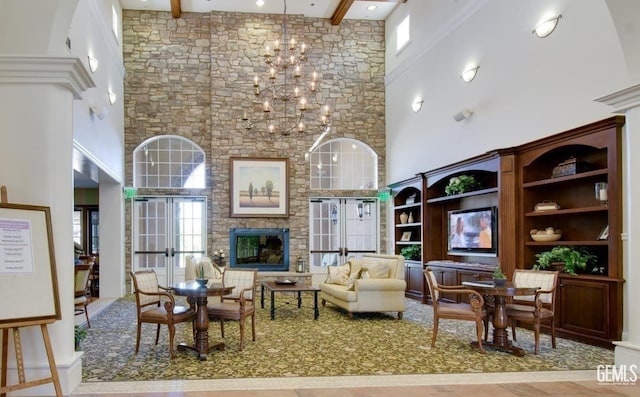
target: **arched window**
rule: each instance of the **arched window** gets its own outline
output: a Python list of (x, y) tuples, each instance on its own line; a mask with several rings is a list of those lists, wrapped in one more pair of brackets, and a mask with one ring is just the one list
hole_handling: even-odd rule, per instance
[(310, 163), (310, 189), (315, 190), (378, 190), (378, 155), (367, 145), (357, 140), (346, 138), (336, 138), (326, 142), (310, 153), (309, 159)]
[(178, 136), (166, 135), (151, 138), (139, 145), (133, 152), (133, 186), (140, 188), (188, 188), (197, 189), (206, 187), (205, 178), (205, 154), (201, 148), (188, 139)]

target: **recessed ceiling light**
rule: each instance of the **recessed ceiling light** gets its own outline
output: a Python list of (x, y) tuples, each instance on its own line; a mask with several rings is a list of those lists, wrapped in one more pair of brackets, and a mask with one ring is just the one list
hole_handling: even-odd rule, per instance
[(376, 9), (378, 7), (375, 5), (369, 5), (367, 8), (367, 10), (372, 11)]
[(264, 0), (257, 0), (256, 3), (257, 6), (262, 7), (264, 4)]

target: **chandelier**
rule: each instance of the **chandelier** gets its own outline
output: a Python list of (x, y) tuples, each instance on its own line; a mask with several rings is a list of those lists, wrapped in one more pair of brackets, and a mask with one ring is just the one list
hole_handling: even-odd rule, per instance
[[(307, 59), (305, 43), (298, 44), (294, 38), (288, 36), (287, 15), (287, 5), (285, 0), (282, 28), (282, 39), (274, 41), (272, 49), (268, 44), (260, 58), (266, 69), (263, 77), (256, 75), (253, 80), (253, 96), (251, 109), (243, 111), (242, 121), (244, 129), (249, 131), (262, 124), (265, 130), (272, 134), (289, 135), (293, 132), (302, 133), (316, 129), (322, 131), (328, 131), (331, 121), (331, 113), (328, 105), (318, 106), (313, 104), (312, 99), (316, 96), (319, 86), (318, 73), (314, 69), (310, 74), (304, 69)], [(257, 115), (252, 119), (251, 112)]]

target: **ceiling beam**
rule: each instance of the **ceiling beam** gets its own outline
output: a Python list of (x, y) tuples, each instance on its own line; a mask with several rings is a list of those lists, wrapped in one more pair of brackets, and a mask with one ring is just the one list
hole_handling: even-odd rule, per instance
[[(339, 25), (342, 21), (350, 8), (353, 4), (355, 0), (340, 0), (340, 1), (333, 14), (331, 18), (331, 25)], [(397, 3), (406, 3), (408, 0), (367, 0), (370, 1), (384, 2)]]
[(173, 17), (176, 18), (180, 18), (181, 14), (181, 0), (171, 0), (171, 12)]
[(331, 25), (339, 25), (355, 0), (340, 0), (340, 2), (336, 8), (331, 18)]

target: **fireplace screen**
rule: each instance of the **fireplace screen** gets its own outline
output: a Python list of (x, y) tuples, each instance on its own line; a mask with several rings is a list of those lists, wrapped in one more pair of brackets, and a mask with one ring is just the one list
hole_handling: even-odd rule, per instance
[(262, 271), (289, 271), (289, 230), (282, 228), (256, 228), (250, 229), (238, 228), (230, 230), (230, 267), (241, 268), (255, 268)]

